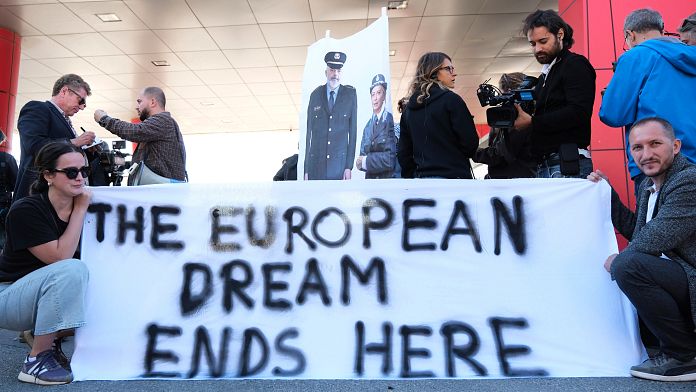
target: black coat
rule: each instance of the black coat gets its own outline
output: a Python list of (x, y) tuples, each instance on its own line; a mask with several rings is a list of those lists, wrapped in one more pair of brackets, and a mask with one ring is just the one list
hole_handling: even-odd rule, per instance
[(562, 50), (545, 80), (540, 80), (536, 87), (536, 107), (532, 121), (531, 146), (533, 154), (538, 158), (551, 153), (557, 153), (560, 145), (567, 143), (575, 143), (580, 148), (585, 148), (590, 145), (591, 135), (591, 118), (595, 96), (595, 85), (596, 73), (589, 61), (584, 56), (573, 53), (566, 50)]
[(63, 140), (67, 142), (76, 137), (65, 118), (52, 102), (29, 101), (21, 110), (18, 119), (18, 127), (21, 145), (20, 166), (12, 200), (17, 200), (29, 194), (30, 186), (38, 176), (31, 170), (35, 156), (42, 147), (50, 142)]
[(430, 96), (421, 103), (416, 102), (417, 94), (412, 95), (404, 110), (400, 122), (400, 137), (398, 149), (398, 160), (402, 170), (402, 177), (407, 178), (419, 177), (472, 178), (471, 166), (469, 160), (474, 154), (478, 146), (478, 137), (471, 114), (462, 98), (451, 90), (441, 88), (436, 84), (430, 88)]
[(491, 128), (489, 135), (489, 146), (485, 148), (479, 148), (472, 159), (476, 162), (488, 165), (488, 178), (495, 179), (530, 178), (536, 177), (536, 161), (530, 156), (529, 145), (529, 130), (520, 130), (500, 128)]
[(355, 158), (357, 126), (357, 100), (355, 88), (348, 85), (341, 85), (335, 100), (333, 110), (329, 111), (325, 84), (316, 88), (311, 94), (307, 111), (307, 123), (304, 171), (310, 180), (341, 180), (346, 169), (352, 170)]

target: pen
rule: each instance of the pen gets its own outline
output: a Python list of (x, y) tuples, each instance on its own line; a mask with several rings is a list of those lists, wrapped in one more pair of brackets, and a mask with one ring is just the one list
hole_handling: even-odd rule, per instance
[(85, 131), (84, 127), (80, 127), (80, 129), (84, 132), (82, 133), (86, 133), (86, 129)]

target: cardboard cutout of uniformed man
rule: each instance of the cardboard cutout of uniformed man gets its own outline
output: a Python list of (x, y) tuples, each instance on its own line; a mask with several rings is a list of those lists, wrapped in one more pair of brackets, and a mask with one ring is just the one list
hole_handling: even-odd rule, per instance
[(329, 52), (325, 55), (327, 84), (317, 87), (312, 93), (308, 104), (304, 176), (305, 180), (350, 180), (355, 156), (357, 125), (357, 104), (356, 91), (352, 86), (340, 84), (342, 68), (346, 60), (346, 54), (341, 52)]
[(393, 114), (386, 110), (385, 102), (387, 90), (387, 84), (384, 75), (378, 74), (372, 78), (370, 89), (370, 95), (373, 114), (364, 129), (360, 146), (360, 154), (356, 160), (356, 167), (360, 170), (366, 172), (365, 178), (370, 179), (392, 178), (394, 173), (396, 157), (396, 138), (394, 132)]

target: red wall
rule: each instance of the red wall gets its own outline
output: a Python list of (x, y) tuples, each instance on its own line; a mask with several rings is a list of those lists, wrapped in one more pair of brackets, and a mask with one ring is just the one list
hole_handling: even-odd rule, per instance
[(0, 150), (7, 151), (11, 149), (12, 132), (14, 124), (14, 117), (17, 88), (21, 47), (21, 37), (15, 33), (0, 27), (0, 127), (7, 137), (7, 141)]
[[(635, 206), (634, 187), (627, 172), (623, 129), (608, 127), (600, 121), (598, 115), (601, 102), (601, 92), (608, 84), (612, 76), (612, 64), (623, 52), (624, 37), (623, 22), (627, 14), (636, 9), (643, 8), (651, 8), (661, 13), (665, 22), (665, 29), (670, 32), (675, 32), (683, 19), (696, 10), (694, 7), (686, 7), (684, 0), (664, 0), (660, 1), (638, 0), (559, 0), (559, 12), (567, 23), (573, 27), (575, 42), (572, 51), (587, 56), (597, 72), (597, 93), (592, 121), (592, 134), (591, 147), (594, 167), (607, 173), (614, 188), (620, 195), (625, 204)], [(625, 239), (620, 245), (625, 245)]]

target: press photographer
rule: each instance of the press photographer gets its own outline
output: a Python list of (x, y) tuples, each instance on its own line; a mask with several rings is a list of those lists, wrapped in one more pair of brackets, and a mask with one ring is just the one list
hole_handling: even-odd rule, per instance
[(592, 66), (585, 57), (569, 51), (574, 42), (572, 28), (553, 10), (537, 10), (525, 19), (523, 31), (527, 36), (536, 59), (543, 67), (539, 82), (535, 89), (536, 107), (532, 115), (525, 112), (520, 105), (516, 104), (518, 116), (514, 123), (515, 130), (531, 130), (530, 138), (531, 152), (538, 162), (537, 177), (546, 178), (568, 177), (585, 178), (592, 170), (592, 162), (590, 153), (587, 149), (591, 138), (591, 117), (594, 103), (596, 74)]
[(476, 92), (482, 106), (494, 106), (487, 110), (487, 120), (491, 128), (488, 139), (488, 148), (479, 148), (472, 159), (476, 162), (483, 163), (488, 166), (488, 173), (486, 178), (496, 179), (527, 178), (536, 176), (536, 162), (530, 154), (529, 145), (529, 130), (511, 130), (518, 115), (515, 103), (520, 104), (525, 112), (532, 113), (534, 109), (533, 88), (539, 79), (519, 73), (502, 74), (499, 83), (500, 88), (486, 83), (481, 84)]

